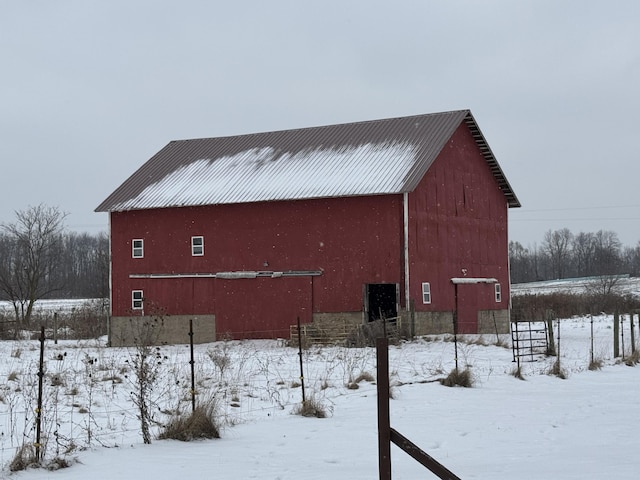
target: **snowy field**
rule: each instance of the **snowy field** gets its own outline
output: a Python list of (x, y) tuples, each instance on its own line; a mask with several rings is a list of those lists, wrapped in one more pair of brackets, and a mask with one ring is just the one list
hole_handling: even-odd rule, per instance
[[(589, 288), (599, 284), (599, 279), (586, 277), (577, 279), (565, 279), (515, 284), (511, 285), (511, 292), (514, 296), (526, 294), (541, 294), (564, 293), (582, 294), (586, 293)], [(623, 277), (617, 280), (613, 292), (622, 295), (627, 295), (640, 296), (640, 277)]]
[[(306, 392), (325, 407), (328, 418), (307, 418), (292, 414), (301, 399), (298, 351), (279, 341), (219, 342), (195, 346), (196, 390), (200, 398), (216, 398), (223, 426), (221, 439), (190, 442), (159, 440), (144, 446), (130, 393), (136, 386), (130, 366), (136, 349), (105, 348), (100, 341), (45, 342), (43, 433), (47, 458), (66, 457), (73, 465), (55, 472), (37, 468), (10, 474), (8, 466), (20, 445), (34, 442), (39, 341), (1, 341), (0, 457), (3, 478), (31, 479), (208, 479), (369, 479), (378, 478), (376, 392), (374, 381), (359, 381), (357, 389), (348, 387), (363, 371), (375, 375), (375, 348), (314, 347), (302, 353)], [(390, 347), (390, 367), (393, 398), (390, 405), (392, 426), (463, 479), (639, 479), (640, 461), (637, 451), (640, 387), (640, 367), (630, 367), (612, 357), (612, 317), (594, 317), (594, 352), (604, 365), (601, 370), (589, 371), (591, 323), (587, 317), (561, 320), (561, 365), (567, 379), (547, 374), (556, 358), (541, 357), (521, 365), (525, 381), (514, 378), (512, 349), (494, 345), (495, 337), (468, 336), (459, 347), (459, 364), (470, 367), (476, 382), (474, 388), (448, 388), (436, 382), (454, 368), (454, 346), (449, 337), (430, 337)], [(154, 434), (172, 411), (190, 409), (189, 347), (181, 345), (161, 348), (161, 359), (152, 396), (156, 406)], [(392, 447), (393, 479), (436, 478), (395, 446)], [(625, 352), (631, 351), (627, 329)]]
[[(60, 314), (68, 314), (87, 305), (95, 305), (103, 303), (101, 299), (57, 299), (53, 300), (47, 299), (39, 300), (34, 303), (34, 314), (52, 314), (56, 312)], [(0, 301), (0, 313), (11, 315), (13, 314), (13, 305), (8, 301)]]

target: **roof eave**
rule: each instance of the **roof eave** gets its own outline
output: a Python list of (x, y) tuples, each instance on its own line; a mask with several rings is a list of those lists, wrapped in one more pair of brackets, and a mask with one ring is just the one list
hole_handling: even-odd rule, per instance
[(467, 111), (465, 122), (477, 144), (480, 151), (489, 166), (491, 171), (506, 199), (509, 208), (520, 208), (521, 204), (506, 177), (473, 116), (470, 111)]

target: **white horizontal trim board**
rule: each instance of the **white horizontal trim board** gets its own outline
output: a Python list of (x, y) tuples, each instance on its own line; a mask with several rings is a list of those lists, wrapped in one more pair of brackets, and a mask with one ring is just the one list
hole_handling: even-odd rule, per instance
[(318, 276), (322, 275), (322, 271), (232, 271), (227, 272), (205, 273), (169, 273), (139, 274), (130, 274), (128, 278), (135, 279), (158, 279), (181, 278), (208, 278), (231, 279), (248, 279), (261, 277), (262, 278), (298, 277), (305, 276)]
[(451, 278), (451, 282), (454, 284), (470, 284), (491, 283), (497, 283), (497, 279), (493, 278), (481, 278), (465, 277), (460, 278)]

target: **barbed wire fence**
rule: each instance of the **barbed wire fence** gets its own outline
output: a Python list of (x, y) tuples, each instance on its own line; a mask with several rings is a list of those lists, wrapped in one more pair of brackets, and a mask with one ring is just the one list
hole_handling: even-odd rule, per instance
[[(135, 401), (136, 367), (131, 364), (137, 353), (136, 347), (110, 348), (97, 341), (60, 340), (57, 344), (49, 336), (44, 343), (42, 379), (42, 396), (38, 395), (39, 366), (37, 360), (38, 341), (29, 339), (4, 342), (10, 360), (5, 363), (6, 382), (0, 393), (0, 462), (4, 465), (12, 461), (21, 450), (38, 448), (42, 464), (81, 450), (97, 447), (114, 447), (141, 440), (140, 410)], [(168, 347), (158, 346), (156, 387), (149, 394), (151, 437), (155, 437), (171, 417), (191, 410), (193, 385), (197, 401), (215, 400), (221, 425), (232, 425), (258, 418), (274, 417), (279, 412), (291, 409), (301, 402), (299, 359), (298, 348), (287, 347), (283, 340), (271, 341), (273, 347), (258, 351), (259, 343), (232, 340), (225, 340), (205, 345), (197, 345), (192, 366), (188, 344)], [(307, 368), (305, 377), (309, 390), (324, 398), (331, 408), (331, 400), (323, 394), (329, 385), (340, 387), (348, 394), (347, 384), (357, 375), (356, 370), (372, 369), (374, 354), (370, 349), (349, 349), (327, 350), (320, 348), (303, 350), (303, 364), (308, 365), (310, 356), (321, 357), (326, 368)], [(41, 417), (40, 442), (36, 437), (38, 413)]]
[[(56, 344), (49, 335), (45, 342), (41, 407), (38, 407), (38, 341), (28, 339), (2, 342), (5, 354), (5, 380), (0, 388), (0, 464), (7, 465), (26, 447), (32, 448), (39, 442), (43, 463), (74, 454), (79, 451), (96, 447), (114, 447), (141, 441), (140, 412), (132, 397), (136, 379), (136, 372), (131, 360), (137, 354), (135, 347), (108, 348), (103, 340), (61, 340)], [(291, 410), (302, 402), (299, 362), (301, 358), (304, 371), (305, 385), (309, 393), (320, 398), (331, 412), (336, 396), (358, 395), (356, 379), (366, 372), (375, 372), (375, 348), (309, 345), (301, 353), (284, 339), (259, 342), (232, 340), (232, 332), (228, 339), (196, 346), (192, 358), (189, 344), (159, 347), (157, 384), (150, 394), (150, 433), (154, 439), (170, 418), (191, 410), (193, 401), (215, 401), (221, 425), (228, 426), (253, 420), (274, 418), (278, 413)], [(422, 340), (443, 342), (440, 364), (415, 360), (409, 348), (392, 351), (395, 363), (390, 367), (399, 380), (419, 381), (433, 378), (448, 369), (443, 363), (452, 360), (450, 349), (445, 349), (447, 336)], [(611, 316), (597, 320), (600, 324), (591, 338), (591, 353), (585, 343), (584, 357), (588, 359), (590, 353), (603, 358), (613, 358)], [(472, 361), (492, 363), (476, 338), (470, 337), (462, 352)], [(566, 348), (565, 338), (569, 335), (563, 327), (563, 352), (573, 358), (580, 356)], [(36, 441), (36, 417), (41, 413), (41, 442)], [(631, 342), (630, 320), (626, 320), (625, 342)], [(581, 327), (594, 329), (588, 318)], [(627, 352), (636, 348), (628, 343)]]

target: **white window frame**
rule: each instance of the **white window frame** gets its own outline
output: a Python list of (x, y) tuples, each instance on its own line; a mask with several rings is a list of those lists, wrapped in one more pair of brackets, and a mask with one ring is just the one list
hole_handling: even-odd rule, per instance
[(495, 283), (494, 286), (495, 302), (497, 303), (501, 303), (502, 299), (502, 296), (501, 287), (500, 283)]
[[(133, 239), (132, 242), (132, 258), (144, 258), (144, 240), (142, 239)], [(139, 245), (136, 245), (137, 242), (139, 242)]]
[(431, 295), (430, 282), (423, 282), (422, 285), (422, 303), (425, 304), (431, 304)]
[(143, 308), (144, 297), (143, 290), (132, 290), (132, 310), (142, 310)]
[[(191, 246), (192, 256), (204, 256), (204, 236), (192, 236), (191, 239)], [(198, 240), (200, 240), (199, 244), (194, 243)]]

